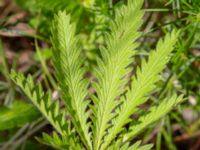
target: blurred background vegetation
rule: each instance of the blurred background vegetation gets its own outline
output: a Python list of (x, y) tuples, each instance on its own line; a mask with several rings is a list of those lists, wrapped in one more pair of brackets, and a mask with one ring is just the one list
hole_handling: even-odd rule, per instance
[[(85, 65), (88, 70), (87, 78), (94, 78), (89, 74), (96, 64), (96, 58), (99, 54), (98, 48), (104, 44), (104, 35), (105, 31), (109, 30), (108, 21), (114, 18), (114, 9), (121, 6), (127, 0), (0, 0), (0, 149), (3, 150), (49, 149), (51, 148), (40, 144), (35, 140), (35, 136), (41, 136), (42, 131), (50, 132), (52, 128), (23, 94), (11, 81), (9, 77), (10, 68), (13, 68), (26, 74), (30, 73), (34, 76), (35, 80), (41, 82), (45, 89), (51, 88), (54, 92), (53, 94), (54, 98), (58, 97), (58, 88), (52, 67), (51, 56), (50, 28), (53, 17), (56, 12), (60, 10), (70, 13), (73, 21), (77, 23), (77, 32), (80, 36), (80, 40), (82, 48), (82, 56), (85, 60)], [(199, 150), (200, 148), (200, 0), (145, 0), (144, 9), (145, 10), (144, 23), (141, 30), (144, 35), (138, 40), (140, 43), (140, 49), (135, 60), (132, 65), (135, 66), (140, 63), (140, 58), (147, 56), (149, 51), (155, 47), (155, 43), (165, 34), (175, 28), (181, 30), (181, 35), (176, 46), (172, 59), (163, 73), (161, 81), (157, 83), (157, 89), (151, 93), (151, 102), (156, 103), (162, 98), (175, 92), (185, 94), (186, 100), (177, 110), (172, 112), (167, 116), (151, 126), (137, 138), (143, 138), (143, 143), (153, 142), (155, 150)]]

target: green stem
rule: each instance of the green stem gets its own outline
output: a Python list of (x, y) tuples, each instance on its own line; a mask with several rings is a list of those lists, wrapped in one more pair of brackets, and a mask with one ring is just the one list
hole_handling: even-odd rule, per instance
[(36, 39), (35, 42), (36, 52), (39, 58), (40, 64), (41, 62), (42, 69), (44, 73), (48, 79), (55, 90), (57, 89), (57, 85), (55, 81), (51, 75), (49, 71), (46, 63), (42, 56), (42, 55), (39, 48)]
[(8, 63), (7, 65), (6, 59), (5, 52), (4, 52), (2, 40), (0, 38), (0, 56), (2, 63), (3, 68), (2, 72), (4, 75), (4, 76), (9, 83), (12, 83), (9, 77), (9, 72)]

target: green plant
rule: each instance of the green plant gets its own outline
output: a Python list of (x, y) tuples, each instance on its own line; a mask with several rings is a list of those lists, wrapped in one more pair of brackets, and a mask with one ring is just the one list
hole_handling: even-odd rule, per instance
[[(60, 88), (60, 97), (65, 104), (65, 108), (60, 108), (59, 101), (52, 101), (52, 94), (50, 90), (46, 93), (42, 90), (41, 84), (35, 85), (31, 76), (26, 77), (21, 73), (11, 72), (11, 78), (25, 93), (47, 119), (56, 130), (51, 137), (45, 133), (42, 138), (37, 138), (41, 142), (47, 144), (59, 149), (92, 149), (96, 150), (101, 149), (150, 149), (151, 145), (140, 146), (140, 142), (132, 143), (132, 139), (136, 137), (140, 132), (150, 124), (162, 117), (174, 107), (178, 103), (182, 101), (182, 96), (175, 95), (166, 98), (156, 106), (150, 106), (149, 110), (145, 113), (140, 115), (138, 119), (133, 119), (131, 116), (141, 110), (137, 107), (145, 103), (148, 99), (148, 95), (155, 87), (155, 83), (160, 79), (159, 73), (162, 71), (169, 60), (174, 45), (178, 37), (178, 32), (174, 31), (166, 35), (164, 39), (159, 40), (155, 50), (149, 54), (148, 60), (142, 59), (141, 66), (137, 68), (136, 75), (130, 78), (127, 76), (131, 74), (132, 69), (130, 64), (138, 46), (137, 40), (141, 34), (138, 30), (142, 23), (143, 10), (141, 10), (143, 0), (129, 0), (127, 6), (123, 6), (116, 10), (115, 19), (110, 24), (110, 32), (106, 34), (106, 46), (101, 48), (101, 56), (97, 60), (97, 66), (93, 74), (97, 80), (91, 83), (84, 78), (85, 71), (81, 57), (81, 49), (76, 34), (75, 24), (70, 23), (70, 16), (61, 11), (55, 17), (52, 28), (53, 58), (54, 66), (59, 84)], [(95, 94), (91, 93), (88, 89), (91, 85), (95, 90)], [(68, 112), (69, 118), (65, 117)]]

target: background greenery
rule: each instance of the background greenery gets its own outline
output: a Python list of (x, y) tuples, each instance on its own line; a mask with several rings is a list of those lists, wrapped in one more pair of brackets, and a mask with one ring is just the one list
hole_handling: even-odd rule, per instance
[[(72, 19), (77, 23), (77, 31), (81, 36), (82, 55), (85, 60), (85, 64), (89, 70), (92, 70), (94, 65), (96, 64), (95, 59), (99, 54), (98, 48), (105, 43), (104, 38), (104, 31), (108, 30), (108, 21), (113, 18), (113, 10), (127, 1), (123, 0), (29, 0), (0, 0), (0, 35), (1, 39), (0, 46), (0, 73), (0, 102), (1, 106), (0, 111), (0, 149), (51, 149), (40, 144), (35, 140), (34, 136), (41, 136), (41, 131), (51, 132), (52, 128), (45, 120), (19, 89), (10, 81), (9, 74), (11, 67), (26, 74), (31, 73), (36, 81), (40, 81), (45, 89), (51, 88), (55, 97), (57, 96), (57, 86), (51, 61), (50, 26), (52, 22), (53, 15), (60, 10), (64, 10), (72, 15)], [(158, 39), (174, 28), (181, 29), (181, 33), (172, 59), (166, 70), (163, 73), (163, 78), (157, 85), (158, 88), (151, 93), (151, 101), (156, 103), (157, 97), (162, 98), (173, 93), (184, 93), (186, 98), (185, 102), (175, 111), (170, 113), (169, 115), (150, 127), (140, 135), (144, 143), (155, 142), (155, 149), (182, 149), (200, 149), (200, 29), (200, 0), (146, 0), (144, 6), (145, 11), (144, 22), (141, 31), (143, 31), (143, 36), (139, 39), (141, 51), (138, 51), (136, 60), (133, 65), (140, 63), (140, 59), (148, 55), (148, 51), (154, 48)], [(88, 79), (93, 77), (89, 74), (87, 74)]]

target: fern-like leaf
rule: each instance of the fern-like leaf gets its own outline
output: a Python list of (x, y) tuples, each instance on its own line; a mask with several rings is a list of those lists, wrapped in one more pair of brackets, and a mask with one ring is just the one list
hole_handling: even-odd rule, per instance
[(159, 73), (163, 70), (169, 59), (169, 56), (177, 39), (178, 35), (178, 32), (174, 31), (170, 34), (167, 34), (164, 39), (165, 40), (159, 40), (158, 44), (157, 45), (156, 50), (151, 52), (147, 62), (144, 58), (142, 61), (141, 68), (138, 68), (136, 73), (136, 77), (133, 77), (131, 85), (131, 89), (127, 91), (126, 98), (122, 96), (123, 103), (120, 108), (117, 112), (118, 116), (117, 118), (113, 120), (112, 125), (113, 123), (113, 127), (109, 129), (108, 133), (109, 133), (107, 137), (105, 138), (105, 142), (103, 146), (105, 148), (116, 136), (119, 133), (123, 130), (123, 126), (129, 122), (130, 122), (129, 116), (130, 117), (137, 110), (137, 106), (144, 103), (148, 98), (147, 95), (154, 87), (154, 83), (159, 80)]
[(79, 150), (83, 149), (80, 147), (82, 147), (80, 141), (68, 141), (70, 140), (69, 138), (65, 136), (59, 137), (59, 135), (55, 132), (54, 131), (52, 136), (47, 135), (49, 134), (44, 133), (42, 134), (42, 138), (40, 138), (36, 137), (36, 138), (39, 142), (44, 144), (47, 145), (54, 147), (56, 149), (63, 150), (74, 149)]
[(129, 143), (126, 144), (119, 149), (121, 150), (150, 150), (151, 149), (153, 145), (151, 144), (149, 144), (141, 146), (141, 141), (138, 141), (132, 145), (129, 145)]
[(153, 144), (149, 144), (143, 145), (141, 147), (141, 141), (138, 141), (133, 144), (128, 143), (128, 142), (122, 145), (121, 142), (122, 144), (122, 139), (118, 139), (120, 140), (117, 140), (113, 143), (110, 145), (109, 146), (107, 149), (116, 150), (150, 150), (152, 148)]
[(85, 72), (83, 68), (81, 68), (83, 60), (80, 57), (80, 47), (78, 42), (78, 38), (75, 35), (75, 24), (70, 24), (70, 16), (65, 14), (64, 12), (60, 12), (55, 17), (52, 28), (52, 33), (53, 53), (53, 57), (54, 65), (59, 83), (62, 90), (63, 99), (66, 105), (67, 110), (70, 114), (72, 121), (82, 140), (87, 148), (91, 150), (91, 145), (89, 129), (89, 123), (87, 123), (89, 112), (86, 111), (89, 101), (85, 99), (87, 95), (87, 91), (88, 83), (82, 78)]
[(34, 84), (32, 77), (29, 75), (26, 79), (22, 73), (16, 73), (16, 72), (12, 70), (10, 76), (13, 81), (20, 87), (27, 96), (40, 111), (46, 118), (51, 124), (63, 137), (67, 137), (69, 142), (71, 141), (72, 142), (67, 144), (70, 145), (76, 141), (71, 132), (69, 128), (70, 128), (69, 122), (67, 121), (66, 120), (66, 111), (60, 112), (59, 109), (60, 106), (58, 101), (54, 102), (53, 102), (52, 98), (52, 94), (50, 90), (46, 93), (43, 92), (41, 86), (41, 84), (35, 85)]
[(159, 119), (170, 111), (173, 107), (174, 106), (181, 102), (183, 100), (182, 97), (182, 96), (177, 97), (176, 94), (169, 99), (167, 98), (162, 101), (158, 106), (151, 107), (149, 111), (146, 115), (142, 116), (141, 115), (138, 121), (138, 124), (136, 124), (132, 125), (125, 135), (123, 137), (123, 142), (127, 142), (129, 140), (133, 138), (145, 128), (149, 125), (155, 121)]
[(127, 78), (124, 77), (130, 72), (130, 68), (128, 68), (132, 61), (131, 57), (135, 54), (135, 49), (138, 44), (134, 41), (140, 36), (138, 29), (142, 23), (141, 19), (143, 15), (143, 11), (140, 10), (142, 5), (143, 1), (135, 1), (129, 0), (127, 6), (124, 6), (120, 9), (116, 11), (116, 16), (114, 21), (112, 21), (110, 27), (111, 33), (107, 34), (106, 43), (106, 47), (101, 49), (102, 61), (100, 58), (98, 61), (98, 67), (95, 74), (99, 82), (93, 84), (97, 93), (97, 97), (93, 97), (95, 104), (94, 111), (94, 115), (96, 119), (94, 119), (94, 149), (98, 149), (102, 143), (102, 139), (106, 133), (105, 131), (109, 128), (109, 121), (114, 117), (112, 111), (119, 103), (114, 100), (125, 91), (123, 86), (127, 83)]

